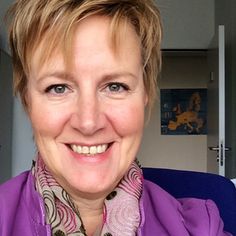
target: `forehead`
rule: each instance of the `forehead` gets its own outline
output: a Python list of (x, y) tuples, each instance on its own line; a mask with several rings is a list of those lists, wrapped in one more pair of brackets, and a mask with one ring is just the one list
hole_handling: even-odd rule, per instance
[(109, 56), (118, 59), (123, 57), (123, 61), (129, 55), (134, 59), (141, 61), (141, 47), (140, 40), (132, 25), (125, 21), (121, 22), (118, 28), (112, 28), (112, 22), (110, 18), (103, 16), (94, 15), (86, 18), (79, 22), (71, 33), (71, 38), (67, 42), (66, 40), (61, 43), (57, 42), (48, 49), (47, 48), (50, 41), (50, 35), (46, 35), (41, 41), (38, 47), (34, 51), (31, 62), (31, 70), (37, 68), (37, 70), (42, 67), (48, 66), (56, 58), (64, 61), (64, 64), (69, 67), (80, 61), (86, 63), (92, 62), (91, 59), (96, 59), (96, 55), (101, 57), (101, 52), (104, 52), (104, 56)]
[[(112, 29), (111, 20), (107, 17), (93, 16), (86, 19), (79, 23), (76, 29), (74, 36), (74, 44), (73, 50), (78, 52), (78, 56), (82, 52), (86, 51), (90, 54), (94, 54), (98, 53), (98, 55), (101, 51), (108, 52), (114, 56), (117, 57), (130, 53), (134, 54), (139, 57), (140, 51), (140, 42), (138, 37), (135, 31), (131, 25), (125, 21), (120, 24), (118, 28)], [(113, 30), (114, 30), (115, 35), (112, 34)]]

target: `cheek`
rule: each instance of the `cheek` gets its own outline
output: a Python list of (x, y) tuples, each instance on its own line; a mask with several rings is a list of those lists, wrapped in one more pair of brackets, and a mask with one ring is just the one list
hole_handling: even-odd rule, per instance
[(118, 133), (122, 136), (127, 135), (133, 135), (142, 133), (144, 124), (144, 105), (139, 103), (137, 104), (127, 104), (126, 102), (126, 104), (118, 106), (114, 106), (107, 112), (107, 116), (110, 121), (115, 129), (117, 133)]
[(61, 133), (63, 129), (65, 124), (69, 117), (69, 114), (65, 112), (59, 112), (55, 110), (44, 108), (43, 110), (41, 106), (41, 109), (32, 109), (32, 110), (29, 114), (34, 132), (37, 135), (44, 136), (48, 136), (55, 137)]

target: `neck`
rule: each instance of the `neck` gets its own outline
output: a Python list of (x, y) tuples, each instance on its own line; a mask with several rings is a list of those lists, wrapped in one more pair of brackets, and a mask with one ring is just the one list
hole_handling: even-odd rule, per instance
[(102, 226), (103, 222), (103, 212), (104, 198), (96, 199), (90, 200), (92, 199), (79, 198), (77, 195), (76, 199), (73, 199), (74, 202), (78, 208), (80, 215), (81, 218), (86, 231), (86, 234), (89, 236), (93, 235), (96, 230)]

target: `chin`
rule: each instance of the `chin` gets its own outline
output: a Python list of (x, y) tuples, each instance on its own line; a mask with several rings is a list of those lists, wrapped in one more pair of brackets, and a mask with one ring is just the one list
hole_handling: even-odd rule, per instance
[(107, 171), (98, 170), (98, 171), (86, 171), (86, 175), (83, 171), (75, 173), (71, 173), (72, 176), (65, 176), (59, 180), (58, 180), (62, 186), (70, 195), (84, 196), (93, 195), (89, 197), (93, 197), (91, 198), (99, 197), (104, 197), (104, 198), (115, 188), (118, 183), (120, 179), (114, 175), (114, 173), (113, 172), (111, 176)]

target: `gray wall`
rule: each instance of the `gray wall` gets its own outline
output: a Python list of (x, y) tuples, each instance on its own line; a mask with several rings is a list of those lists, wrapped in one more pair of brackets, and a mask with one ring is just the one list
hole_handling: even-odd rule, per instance
[(12, 158), (11, 160), (12, 154), (12, 116), (13, 106), (12, 83), (12, 72), (11, 61), (10, 56), (5, 53), (0, 49), (0, 146), (0, 183), (11, 177), (12, 171), (11, 173)]
[(162, 15), (164, 28), (164, 35), (162, 48), (167, 49), (204, 49), (208, 48), (210, 42), (214, 34), (214, 8), (215, 0), (155, 0), (160, 9)]
[[(215, 0), (155, 0), (160, 9), (162, 15), (164, 27), (164, 35), (162, 48), (167, 49), (206, 49), (214, 33), (214, 8)], [(3, 50), (7, 51), (6, 34), (4, 25), (1, 21), (3, 15), (8, 7), (15, 0), (0, 0), (0, 46)]]
[(14, 176), (25, 170), (30, 169), (31, 167), (32, 160), (34, 159), (36, 153), (36, 149), (33, 141), (33, 137), (31, 128), (30, 123), (28, 119), (24, 110), (23, 109), (19, 100), (15, 98), (14, 100), (13, 117), (13, 127), (12, 148), (12, 175)]
[(14, 0), (0, 0), (0, 48), (6, 52), (10, 53), (9, 52), (7, 44), (7, 39), (6, 28), (4, 23), (4, 19), (5, 13), (9, 6)]
[(0, 144), (4, 143), (2, 150), (0, 150), (0, 181), (4, 180), (12, 176), (14, 176), (26, 169), (30, 168), (32, 158), (34, 158), (35, 153), (35, 149), (34, 144), (32, 139), (32, 135), (31, 128), (29, 123), (18, 99), (13, 98), (11, 89), (12, 85), (10, 82), (12, 81), (12, 71), (10, 57), (6, 53), (10, 54), (9, 53), (7, 42), (7, 37), (5, 24), (3, 19), (6, 11), (10, 5), (15, 0), (0, 0), (0, 46), (2, 50), (7, 53), (1, 51), (1, 59), (0, 64), (1, 68), (0, 73), (0, 103), (1, 107), (0, 120)]

